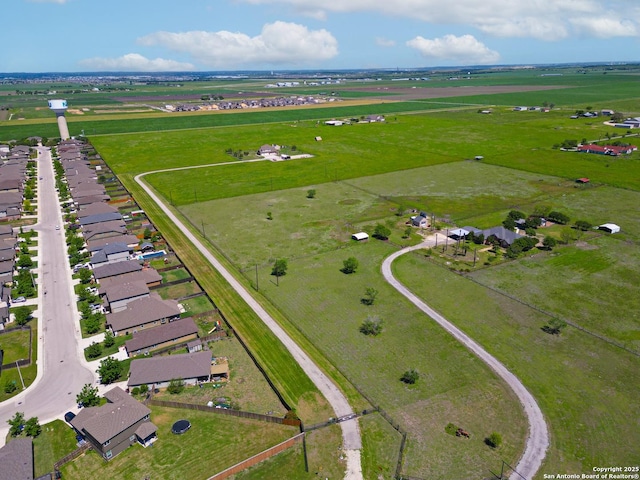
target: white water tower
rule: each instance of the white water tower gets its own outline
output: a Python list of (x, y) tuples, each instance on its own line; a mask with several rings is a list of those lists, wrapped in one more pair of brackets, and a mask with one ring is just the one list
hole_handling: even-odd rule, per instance
[(70, 138), (69, 132), (65, 116), (64, 115), (68, 107), (67, 105), (67, 101), (62, 99), (54, 99), (48, 101), (49, 107), (52, 111), (56, 113), (57, 119), (61, 140), (66, 140)]

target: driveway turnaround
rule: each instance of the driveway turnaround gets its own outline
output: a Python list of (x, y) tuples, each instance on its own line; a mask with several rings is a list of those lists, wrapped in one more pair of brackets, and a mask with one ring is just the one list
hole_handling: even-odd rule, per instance
[(38, 186), (38, 213), (39, 223), (32, 228), (38, 232), (39, 263), (38, 272), (38, 344), (37, 377), (29, 388), (12, 398), (0, 403), (0, 446), (4, 445), (8, 426), (6, 422), (17, 412), (23, 412), (26, 418), (37, 417), (41, 424), (60, 418), (76, 404), (75, 399), (84, 384), (96, 382), (97, 375), (89, 369), (78, 347), (81, 336), (79, 329), (78, 315), (71, 277), (71, 273), (67, 260), (64, 230), (56, 230), (54, 225), (62, 225), (61, 212), (56, 191), (52, 160), (49, 149), (39, 148), (38, 171), (42, 178)]
[[(180, 228), (184, 234), (241, 297), (280, 340), (331, 405), (337, 417), (349, 415), (353, 412), (346, 398), (333, 382), (327, 377), (309, 357), (288, 335), (279, 325), (253, 297), (250, 293), (211, 253), (202, 243), (142, 179), (146, 175), (158, 172), (153, 171), (137, 175), (134, 179), (146, 192), (157, 205), (161, 207), (169, 219)], [(360, 452), (362, 445), (357, 417), (339, 424), (342, 430), (343, 447), (346, 452), (346, 468), (345, 479), (352, 480), (358, 480), (363, 478), (360, 458)], [(182, 170), (187, 169), (183, 167), (174, 170)], [(175, 169), (169, 169), (161, 171), (170, 171)]]
[(534, 477), (545, 457), (549, 442), (547, 426), (542, 413), (535, 399), (517, 377), (510, 372), (504, 365), (491, 355), (472, 339), (434, 310), (397, 280), (393, 275), (391, 268), (392, 262), (401, 255), (419, 249), (433, 247), (435, 240), (428, 239), (423, 243), (397, 251), (385, 259), (382, 266), (382, 273), (386, 281), (414, 304), (451, 334), (455, 338), (483, 361), (503, 379), (515, 393), (522, 405), (527, 416), (529, 424), (529, 434), (523, 454), (509, 480), (528, 480)]

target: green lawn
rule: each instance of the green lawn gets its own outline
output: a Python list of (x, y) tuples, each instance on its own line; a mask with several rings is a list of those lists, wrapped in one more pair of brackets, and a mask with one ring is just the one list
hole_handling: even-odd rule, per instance
[(42, 432), (38, 437), (34, 439), (34, 453), (35, 473), (37, 477), (53, 471), (54, 463), (73, 451), (76, 447), (76, 443), (75, 434), (72, 428), (66, 423), (60, 420), (56, 420), (42, 426)]
[[(147, 476), (169, 480), (184, 478), (185, 472), (194, 480), (202, 480), (294, 435), (296, 430), (290, 427), (201, 412), (151, 406), (151, 421), (158, 426), (158, 438), (153, 447), (143, 448), (137, 444), (120, 454), (107, 463), (92, 450), (61, 469), (64, 479), (106, 478), (117, 480), (139, 480)], [(171, 434), (171, 427), (174, 422), (183, 418), (188, 418), (192, 426), (190, 430), (182, 435)]]
[(160, 272), (162, 279), (163, 283), (167, 283), (178, 280), (184, 279), (190, 277), (189, 272), (182, 268), (170, 270), (164, 272)]
[(193, 282), (187, 282), (169, 286), (163, 286), (153, 291), (158, 294), (164, 299), (176, 299), (187, 296), (193, 294), (201, 292), (201, 290), (197, 283)]
[[(38, 356), (37, 347), (38, 336), (37, 323), (38, 322), (28, 322), (32, 332), (31, 353), (31, 364), (27, 366), (19, 368), (3, 369), (0, 379), (0, 402), (6, 400), (22, 391), (22, 381), (27, 388), (35, 380), (37, 373), (37, 360)], [(22, 359), (28, 359), (28, 332), (10, 332), (10, 341), (2, 338), (8, 334), (0, 335), (0, 348), (5, 349), (3, 364)], [(4, 391), (4, 386), (11, 382), (16, 382), (17, 390), (9, 394)], [(7, 357), (7, 349), (10, 353)]]
[(181, 394), (173, 395), (165, 391), (159, 393), (153, 398), (205, 405), (210, 401), (225, 397), (225, 403), (232, 404), (235, 408), (245, 411), (283, 417), (286, 411), (275, 394), (268, 385), (265, 379), (236, 338), (228, 338), (209, 343), (209, 348), (214, 357), (226, 357), (229, 363), (230, 373), (230, 382), (222, 383), (216, 389), (211, 385), (205, 385), (201, 388), (195, 387), (188, 387)]
[(16, 329), (12, 329), (0, 335), (0, 348), (4, 351), (3, 364), (9, 364), (21, 359), (25, 359), (29, 358), (30, 345), (29, 344), (30, 334), (29, 330)]

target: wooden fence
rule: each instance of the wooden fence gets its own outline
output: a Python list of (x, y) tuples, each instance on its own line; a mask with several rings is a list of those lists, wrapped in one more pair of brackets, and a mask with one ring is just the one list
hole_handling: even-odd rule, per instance
[(92, 447), (88, 442), (83, 444), (83, 445), (64, 457), (56, 462), (54, 465), (54, 470), (59, 470), (61, 466), (72, 461), (78, 457)]
[(157, 400), (152, 398), (147, 401), (147, 405), (151, 405), (194, 410), (211, 413), (251, 419), (266, 422), (299, 427), (301, 423), (299, 419), (294, 419), (284, 418), (236, 410), (221, 408), (209, 407), (205, 405), (183, 403), (163, 400)]
[(267, 459), (291, 447), (297, 443), (302, 442), (304, 438), (305, 433), (300, 433), (295, 436), (277, 445), (255, 455), (231, 467), (208, 478), (208, 480), (223, 480), (242, 471)]

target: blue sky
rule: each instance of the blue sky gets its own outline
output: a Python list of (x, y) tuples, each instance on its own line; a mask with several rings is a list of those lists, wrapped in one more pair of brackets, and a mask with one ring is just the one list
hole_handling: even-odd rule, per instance
[(0, 30), (0, 72), (174, 71), (394, 68), (506, 64), (531, 64), (577, 62), (640, 62), (640, 0), (241, 0), (2, 0), (3, 20)]

